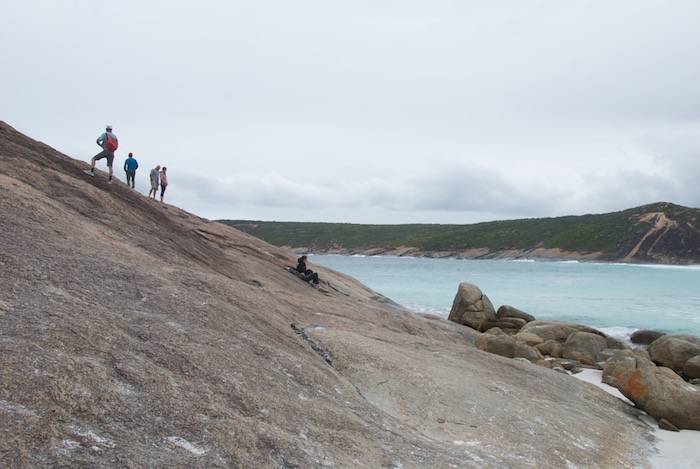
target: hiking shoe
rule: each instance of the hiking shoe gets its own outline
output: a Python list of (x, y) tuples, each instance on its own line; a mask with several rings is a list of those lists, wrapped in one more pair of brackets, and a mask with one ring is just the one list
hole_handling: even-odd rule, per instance
[(94, 172), (91, 170), (84, 170), (85, 173), (90, 175), (94, 177)]
[(112, 179), (108, 180), (108, 185), (111, 185), (112, 184), (112, 180), (110, 180)]

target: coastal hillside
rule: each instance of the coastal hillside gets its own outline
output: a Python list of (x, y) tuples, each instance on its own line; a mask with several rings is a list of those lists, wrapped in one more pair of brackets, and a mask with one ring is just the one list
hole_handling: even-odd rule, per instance
[(496, 258), (535, 258), (591, 260), (615, 262), (676, 264), (697, 264), (700, 260), (700, 209), (683, 207), (669, 203), (661, 202), (608, 214), (488, 222), (469, 225), (414, 224), (408, 225), (367, 225), (328, 223), (269, 222), (236, 220), (220, 220), (225, 224), (258, 237), (277, 246), (290, 246), (318, 253), (379, 254), (491, 259)]
[(56, 467), (318, 468), (323, 467), (421, 468), (454, 467), (538, 468), (543, 467), (648, 467), (654, 438), (633, 408), (592, 385), (543, 367), (479, 351), (474, 347), (475, 330), (434, 316), (409, 313), (351, 278), (320, 266), (321, 290), (303, 282), (285, 269), (297, 256), (243, 232), (153, 200), (117, 181), (108, 186), (106, 172), (85, 175), (88, 165), (24, 135), (0, 121), (0, 458), (3, 468)]

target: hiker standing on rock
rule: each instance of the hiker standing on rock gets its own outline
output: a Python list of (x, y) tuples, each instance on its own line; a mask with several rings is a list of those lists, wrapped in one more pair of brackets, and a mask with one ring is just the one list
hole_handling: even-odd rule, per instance
[(159, 184), (159, 175), (160, 165), (158, 165), (150, 171), (150, 178), (151, 188), (149, 192), (149, 198), (152, 194), (154, 201), (156, 198), (156, 194)]
[(116, 136), (112, 132), (112, 126), (107, 124), (105, 133), (101, 134), (96, 141), (97, 144), (103, 148), (103, 150), (91, 159), (91, 169), (84, 171), (94, 177), (95, 162), (103, 158), (107, 158), (107, 165), (109, 169), (109, 175), (108, 184), (112, 184), (114, 152), (118, 149), (118, 141)]
[(164, 194), (165, 191), (168, 184), (167, 176), (166, 174), (167, 168), (163, 167), (160, 173), (160, 182), (161, 190), (160, 201), (163, 202)]
[(297, 272), (304, 274), (304, 280), (308, 282), (313, 281), (314, 285), (319, 285), (319, 281), (318, 274), (314, 272), (310, 269), (307, 269), (306, 262), (309, 258), (305, 255), (304, 255), (298, 259), (298, 264), (296, 268)]
[(133, 155), (130, 151), (129, 155), (124, 164), (124, 170), (126, 174), (126, 180), (127, 186), (132, 186), (130, 187), (135, 188), (135, 172), (138, 167), (138, 163), (136, 159), (133, 158)]

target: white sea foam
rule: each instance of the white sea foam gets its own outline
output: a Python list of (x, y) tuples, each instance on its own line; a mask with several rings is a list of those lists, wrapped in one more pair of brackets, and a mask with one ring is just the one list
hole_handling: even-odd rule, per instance
[(601, 327), (591, 326), (607, 335), (612, 337), (623, 341), (629, 343), (629, 339), (632, 333), (640, 329), (622, 326)]

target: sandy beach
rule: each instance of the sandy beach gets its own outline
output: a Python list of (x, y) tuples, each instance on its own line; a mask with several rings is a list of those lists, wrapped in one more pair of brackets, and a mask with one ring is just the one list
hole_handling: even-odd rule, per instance
[[(651, 427), (657, 440), (654, 445), (659, 453), (650, 460), (654, 468), (665, 469), (681, 469), (700, 468), (700, 431), (688, 430), (682, 430), (678, 433), (659, 429), (656, 420), (644, 413), (641, 419)], [(612, 395), (632, 405), (634, 404), (629, 400), (617, 389), (601, 382), (602, 376), (602, 371), (596, 370), (584, 370), (583, 372), (573, 375), (577, 378), (595, 385)]]

